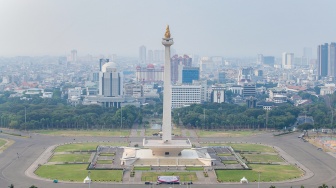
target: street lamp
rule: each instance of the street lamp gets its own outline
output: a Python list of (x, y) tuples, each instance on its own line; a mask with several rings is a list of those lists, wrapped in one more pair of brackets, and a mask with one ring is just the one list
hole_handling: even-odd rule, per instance
[(91, 180), (90, 176), (91, 172), (89, 171), (88, 171), (89, 183), (89, 188), (92, 186), (90, 186), (91, 184)]
[(260, 187), (260, 174), (261, 172), (259, 170), (258, 175), (258, 188)]

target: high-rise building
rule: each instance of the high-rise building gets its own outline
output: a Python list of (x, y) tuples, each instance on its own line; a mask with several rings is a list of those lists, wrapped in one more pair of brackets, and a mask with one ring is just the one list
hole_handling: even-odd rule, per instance
[(274, 56), (265, 56), (264, 55), (263, 60), (264, 65), (267, 65), (271, 67), (274, 67), (275, 60)]
[(77, 62), (77, 50), (72, 50), (71, 53), (71, 61), (73, 62)]
[(183, 67), (182, 70), (182, 84), (190, 84), (195, 80), (199, 80), (200, 74), (199, 67)]
[(142, 45), (142, 46), (139, 47), (139, 64), (145, 64), (146, 62), (146, 47)]
[(263, 64), (264, 62), (264, 58), (263, 54), (258, 54), (257, 57), (257, 64)]
[(154, 62), (153, 51), (152, 50), (148, 50), (147, 62), (148, 64), (152, 64)]
[(109, 59), (100, 59), (99, 64), (99, 71), (102, 71), (102, 67), (104, 64), (109, 62)]
[(123, 76), (121, 72), (118, 72), (117, 68), (117, 64), (113, 62), (108, 62), (102, 66), (102, 70), (99, 74), (99, 95), (101, 95), (105, 97), (115, 97), (122, 96), (123, 94)]
[(294, 59), (294, 55), (295, 54), (291, 53), (284, 52), (282, 55), (282, 68), (287, 69), (291, 69), (293, 64)]
[(243, 97), (251, 97), (249, 96), (255, 97), (256, 95), (256, 84), (252, 83), (245, 83), (243, 86)]
[(324, 43), (326, 44), (319, 45), (318, 48), (317, 52), (318, 68), (318, 76), (321, 77), (326, 77), (328, 74), (328, 43)]
[(328, 76), (335, 78), (336, 76), (336, 43), (332, 42), (333, 43), (330, 43), (328, 50)]
[(180, 68), (185, 67), (191, 67), (192, 63), (192, 58), (191, 58), (187, 55), (183, 55), (183, 58), (182, 56), (174, 55), (171, 59), (171, 79), (173, 83), (175, 83), (180, 80), (179, 79), (179, 64), (180, 66), (181, 64)]
[(136, 80), (139, 82), (162, 82), (163, 80), (164, 66), (156, 67), (152, 64), (149, 64), (145, 67), (137, 66), (136, 69)]
[(218, 82), (221, 83), (225, 83), (226, 75), (225, 77), (225, 72), (223, 71), (219, 71), (218, 74)]

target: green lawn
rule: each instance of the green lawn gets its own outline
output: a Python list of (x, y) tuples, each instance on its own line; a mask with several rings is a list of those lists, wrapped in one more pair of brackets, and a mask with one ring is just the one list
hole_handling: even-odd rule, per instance
[(7, 143), (7, 141), (3, 139), (0, 138), (0, 147), (1, 147)]
[(130, 134), (130, 130), (126, 130), (122, 129), (122, 130), (117, 129), (117, 130), (104, 129), (102, 130), (39, 130), (35, 131), (36, 133), (49, 135), (64, 136), (104, 136), (108, 137), (112, 136), (114, 137), (125, 136), (129, 136)]
[(99, 160), (98, 159), (97, 164), (112, 164), (112, 160)]
[(134, 170), (145, 171), (151, 170), (151, 167), (149, 166), (136, 166), (135, 165)]
[(158, 176), (179, 176), (181, 182), (188, 181), (196, 181), (198, 180), (195, 172), (143, 172), (141, 177), (141, 181), (156, 181)]
[(243, 155), (246, 159), (247, 161), (252, 162), (284, 162), (284, 161), (280, 156), (276, 155), (259, 154), (243, 154)]
[(100, 153), (99, 156), (115, 156), (115, 153)]
[[(83, 182), (84, 178), (88, 175), (87, 164), (69, 164), (65, 165), (44, 165), (38, 168), (35, 172), (38, 176), (45, 178), (52, 179), (57, 179), (60, 181), (64, 180), (65, 181), (70, 181)], [(94, 181), (115, 181), (119, 182), (122, 181), (122, 170), (90, 170), (91, 174), (90, 176), (93, 182)]]
[(217, 177), (219, 181), (226, 182), (239, 182), (242, 177), (245, 177), (250, 182), (258, 181), (258, 172), (261, 172), (260, 177), (260, 181), (263, 182), (271, 182), (282, 181), (297, 178), (304, 174), (303, 173), (303, 172), (296, 168), (296, 167), (288, 165), (260, 165), (253, 164), (249, 165), (252, 169), (253, 170), (216, 170)]
[(267, 153), (276, 153), (276, 150), (273, 148), (272, 147), (258, 144), (240, 144), (230, 143), (226, 145), (228, 145), (232, 147), (236, 152), (236, 150), (243, 151), (258, 152)]
[(205, 130), (197, 130), (197, 135), (200, 137), (239, 137), (255, 135), (260, 134), (265, 132), (262, 131), (252, 131), (254, 130), (248, 131), (219, 131), (213, 130), (209, 131)]
[(56, 155), (54, 154), (52, 158), (48, 161), (51, 162), (88, 162), (89, 159), (91, 154), (56, 154)]
[(205, 169), (202, 167), (192, 167), (188, 166), (190, 167), (186, 167), (186, 170), (189, 171), (202, 171)]
[(97, 146), (99, 145), (116, 146), (127, 146), (127, 143), (123, 142), (118, 143), (116, 142), (106, 143), (108, 142), (101, 143), (103, 142), (98, 143), (95, 142), (91, 143), (79, 143), (67, 144), (59, 146), (53, 151), (56, 152), (64, 152), (81, 151), (96, 150)]
[(145, 136), (153, 136), (154, 133), (158, 133), (162, 130), (154, 129), (146, 129), (145, 132)]
[(276, 150), (273, 148), (272, 147), (258, 144), (254, 144), (238, 143), (203, 143), (202, 146), (230, 146), (236, 151), (256, 152), (267, 153), (276, 153)]
[(223, 164), (238, 164), (238, 161), (233, 160), (231, 161), (222, 161)]
[(232, 156), (232, 154), (230, 153), (221, 153), (217, 154), (217, 156)]

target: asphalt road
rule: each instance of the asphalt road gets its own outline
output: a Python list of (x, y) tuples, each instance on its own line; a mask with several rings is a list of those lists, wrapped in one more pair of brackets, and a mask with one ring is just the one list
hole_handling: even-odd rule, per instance
[[(90, 187), (86, 184), (76, 183), (63, 183), (61, 182), (56, 184), (48, 181), (38, 180), (29, 178), (25, 174), (26, 169), (35, 161), (46, 148), (52, 145), (69, 142), (104, 141), (126, 141), (128, 138), (90, 137), (68, 137), (56, 136), (32, 135), (32, 138), (25, 138), (4, 134), (0, 134), (0, 138), (7, 138), (15, 141), (15, 143), (2, 153), (0, 155), (0, 188), (6, 188), (12, 183), (17, 188), (27, 188), (34, 185), (40, 188), (79, 188)], [(267, 188), (274, 184), (278, 188), (297, 188), (303, 185), (310, 188), (317, 187), (324, 183), (330, 186), (336, 186), (336, 159), (328, 154), (316, 149), (316, 147), (298, 138), (299, 133), (275, 137), (271, 133), (247, 137), (229, 138), (190, 138), (193, 143), (198, 141), (203, 142), (241, 142), (260, 143), (277, 146), (294, 158), (315, 174), (311, 177), (302, 181), (279, 183), (260, 183), (260, 188)], [(254, 188), (258, 187), (257, 183), (241, 184), (208, 184), (206, 185), (194, 184), (189, 187), (200, 188), (207, 187), (216, 188), (225, 187), (236, 188), (240, 187), (249, 188)], [(90, 188), (105, 188), (110, 187), (133, 188), (143, 188), (151, 186), (140, 184), (103, 184), (93, 183)], [(178, 188), (183, 187), (187, 187), (187, 185), (157, 185), (153, 186), (163, 188), (174, 187)], [(139, 137), (129, 138), (129, 141), (136, 142), (141, 142), (142, 138)]]

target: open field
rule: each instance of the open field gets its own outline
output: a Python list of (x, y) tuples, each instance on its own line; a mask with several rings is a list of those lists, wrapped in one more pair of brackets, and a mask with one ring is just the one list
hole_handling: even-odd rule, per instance
[[(38, 176), (45, 178), (52, 179), (57, 179), (61, 181), (71, 181), (82, 182), (87, 175), (88, 175), (87, 164), (68, 164), (64, 165), (44, 165), (38, 168), (35, 172)], [(91, 173), (90, 178), (91, 176), (92, 181), (115, 181), (119, 182), (122, 181), (122, 170), (92, 170)]]
[(117, 129), (117, 130), (104, 129), (102, 130), (39, 130), (35, 131), (36, 133), (48, 135), (57, 136), (95, 136), (114, 137), (125, 136), (125, 137), (130, 135), (130, 130), (126, 130), (122, 129), (121, 130)]
[(181, 182), (188, 181), (196, 181), (198, 180), (195, 172), (143, 172), (141, 177), (141, 181), (156, 181), (158, 176), (179, 176)]
[(254, 130), (248, 131), (224, 131), (218, 130), (220, 131), (213, 130), (209, 131), (205, 130), (197, 130), (197, 135), (200, 137), (235, 137), (250, 136), (264, 133), (264, 131), (252, 131)]
[(5, 140), (0, 138), (0, 148), (6, 144), (8, 142)]
[(186, 170), (189, 171), (202, 171), (205, 169), (202, 167), (194, 167), (190, 166), (192, 167), (186, 167)]
[(134, 170), (145, 171), (151, 170), (151, 167), (149, 166), (136, 166), (135, 165)]
[(203, 143), (202, 146), (230, 146), (236, 151), (253, 152), (270, 153), (276, 153), (276, 150), (273, 148), (272, 147), (258, 144), (254, 144), (240, 143)]
[(112, 164), (112, 160), (99, 160), (98, 159), (97, 164)]
[(5, 150), (15, 142), (13, 140), (9, 140), (0, 138), (0, 153)]
[(223, 164), (238, 164), (238, 161), (234, 160), (232, 161), (222, 161)]
[(145, 136), (153, 136), (154, 133), (159, 133), (160, 131), (161, 130), (153, 129), (145, 129)]
[(242, 156), (244, 156), (248, 162), (272, 162), (270, 163), (275, 162), (284, 162), (284, 160), (280, 157), (278, 155), (256, 154), (242, 154)]
[(282, 181), (297, 178), (304, 174), (303, 173), (303, 172), (296, 168), (296, 167), (288, 165), (259, 165), (253, 164), (249, 165), (252, 169), (253, 170), (216, 170), (218, 181), (223, 182), (239, 182), (242, 177), (246, 177), (248, 181), (253, 182), (258, 181), (258, 172), (260, 172), (260, 181), (263, 182), (269, 182)]
[(87, 142), (89, 143), (79, 143), (67, 144), (59, 146), (53, 151), (56, 152), (66, 152), (81, 151), (96, 150), (97, 146), (100, 145), (117, 146), (127, 146), (127, 143), (123, 142), (117, 143), (119, 142), (101, 142), (99, 143), (95, 142), (91, 142), (93, 143)]
[(50, 162), (88, 162), (89, 159), (91, 154), (61, 154), (57, 155), (58, 154), (54, 155), (53, 156), (49, 161)]

